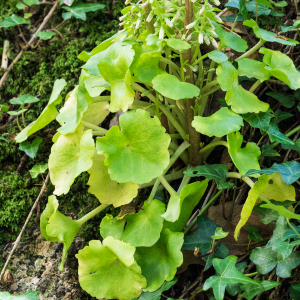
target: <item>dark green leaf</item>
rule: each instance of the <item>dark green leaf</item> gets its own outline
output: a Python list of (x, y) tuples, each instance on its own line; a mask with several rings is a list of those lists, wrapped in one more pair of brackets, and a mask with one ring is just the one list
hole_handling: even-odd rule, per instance
[(226, 7), (230, 7), (237, 8), (239, 10), (239, 14), (242, 14), (245, 20), (247, 19), (248, 11), (244, 0), (231, 0), (226, 4), (225, 5)]
[(275, 147), (272, 145), (263, 145), (261, 148), (261, 154), (260, 158), (265, 157), (271, 157), (280, 156), (280, 155), (277, 151), (273, 149)]
[[(257, 295), (265, 291), (267, 291), (271, 289), (280, 285), (282, 283), (271, 281), (265, 280), (261, 282), (262, 287), (257, 285), (249, 284), (251, 285), (243, 285), (241, 288), (246, 292), (241, 295), (241, 296), (248, 300), (250, 300), (254, 298)], [(255, 279), (255, 282), (256, 280), (259, 284), (259, 279)]]
[(263, 112), (255, 113), (257, 114), (251, 113), (243, 114), (242, 117), (252, 126), (250, 127), (258, 128), (262, 131), (266, 131), (269, 126), (270, 122), (270, 121), (273, 117), (273, 114), (270, 113), (270, 111), (266, 111), (268, 112)]
[(276, 124), (270, 123), (270, 125), (266, 130), (269, 136), (271, 142), (273, 143), (274, 141), (285, 144), (295, 145), (295, 142), (291, 140), (285, 135), (278, 130), (278, 126)]
[(273, 92), (269, 92), (265, 94), (269, 96), (270, 96), (275, 99), (279, 101), (284, 107), (291, 108), (294, 106), (295, 102), (295, 96), (291, 94), (283, 93)]
[[(263, 15), (269, 15), (271, 13), (271, 9), (270, 9), (266, 6), (259, 3), (257, 5), (257, 14), (258, 16)], [(255, 2), (254, 0), (247, 3), (246, 2), (246, 7), (248, 11), (253, 12), (251, 13), (256, 14), (256, 0)]]
[[(226, 290), (231, 296), (235, 296), (238, 293), (244, 290), (244, 289), (241, 288), (242, 284), (238, 283), (234, 284), (230, 284), (226, 286)], [(236, 264), (236, 269), (242, 273), (244, 273), (245, 270), (247, 266), (247, 262), (244, 262)]]
[(38, 150), (40, 143), (44, 140), (41, 138), (35, 138), (31, 143), (28, 141), (23, 142), (19, 145), (19, 149), (22, 151), (26, 151), (25, 152), (29, 157), (34, 158)]
[(248, 238), (249, 240), (258, 241), (263, 241), (263, 239), (258, 228), (252, 225), (249, 225), (244, 227), (249, 233)]
[(299, 283), (295, 285), (292, 285), (290, 288), (290, 298), (294, 300), (299, 300), (300, 298), (300, 283)]
[(80, 19), (84, 21), (86, 21), (86, 13), (89, 12), (96, 11), (100, 9), (102, 9), (106, 6), (104, 4), (92, 3), (80, 3), (76, 5), (71, 7), (66, 6), (62, 6), (62, 8), (66, 10), (67, 12), (62, 14), (63, 19), (66, 20), (67, 20), (74, 16), (76, 19)]
[(292, 114), (288, 112), (282, 111), (278, 109), (277, 109), (274, 114), (274, 119), (271, 121), (276, 124), (277, 124), (286, 119), (293, 117), (293, 114)]

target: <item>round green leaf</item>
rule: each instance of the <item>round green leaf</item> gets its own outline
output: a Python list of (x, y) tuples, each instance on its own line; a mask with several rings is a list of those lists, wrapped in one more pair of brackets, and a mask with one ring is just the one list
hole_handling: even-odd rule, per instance
[(125, 216), (127, 223), (125, 230), (122, 236), (122, 240), (127, 243), (133, 246), (138, 247), (149, 247), (154, 245), (158, 241), (163, 225), (164, 218), (161, 216), (165, 210), (165, 205), (160, 201), (156, 200), (152, 200), (150, 204), (146, 201), (144, 203), (143, 210), (135, 214), (129, 214)]
[(90, 186), (88, 192), (95, 195), (101, 203), (106, 204), (111, 204), (116, 207), (127, 204), (131, 202), (133, 198), (137, 196), (139, 186), (135, 183), (131, 182), (123, 183), (119, 183), (111, 179), (108, 170), (107, 166), (104, 165), (105, 157), (104, 155), (95, 154), (92, 167), (87, 172), (91, 175), (87, 184)]
[(186, 82), (181, 82), (176, 76), (168, 74), (163, 74), (157, 76), (152, 80), (153, 88), (157, 91), (164, 96), (174, 100), (178, 100), (187, 98), (191, 98), (199, 96), (200, 92), (200, 89), (196, 86)]
[(166, 40), (168, 41), (167, 42), (168, 46), (174, 49), (179, 51), (183, 51), (187, 50), (191, 48), (191, 45), (185, 41), (181, 40), (182, 39), (171, 38)]
[(102, 220), (100, 224), (100, 233), (103, 239), (104, 239), (109, 236), (111, 236), (116, 240), (121, 240), (122, 235), (123, 233), (126, 220), (124, 219), (117, 219), (112, 216), (113, 215), (107, 214)]
[(51, 149), (51, 153), (49, 157), (49, 169), (51, 181), (55, 186), (54, 194), (58, 195), (67, 194), (75, 178), (83, 172), (86, 171), (92, 167), (94, 153), (95, 151), (94, 141), (92, 137), (92, 130), (88, 130), (83, 133), (83, 125), (80, 125), (75, 132), (64, 135), (60, 135), (58, 139)]
[(135, 258), (137, 262), (140, 266), (142, 270), (142, 275), (146, 277), (147, 281), (147, 287), (143, 290), (151, 292), (155, 291), (163, 284), (165, 280), (169, 281), (173, 279), (176, 273), (177, 269), (183, 262), (183, 256), (181, 250), (180, 252), (183, 242), (184, 233), (173, 232), (168, 229), (164, 229), (161, 234), (159, 241), (151, 247), (140, 247), (136, 249)]
[(224, 61), (227, 61), (228, 59), (227, 55), (220, 51), (212, 50), (214, 51), (212, 51), (208, 53), (208, 57), (212, 60), (218, 63), (220, 63)]
[(79, 252), (76, 256), (78, 258), (79, 266), (78, 274), (81, 287), (93, 297), (100, 298), (111, 299), (130, 300), (139, 297), (142, 291), (142, 288), (146, 287), (146, 279), (141, 274), (141, 269), (134, 260), (135, 247), (117, 240), (114, 240), (113, 237), (108, 237), (103, 240), (103, 243), (95, 240), (90, 241), (89, 245)]
[(217, 229), (216, 227), (215, 234), (211, 236), (213, 237), (211, 238), (216, 239), (221, 239), (226, 237), (229, 233), (230, 232), (224, 232), (222, 228), (223, 227), (218, 227)]
[(230, 133), (235, 132), (240, 130), (241, 126), (243, 126), (243, 118), (226, 107), (222, 107), (221, 109), (209, 117), (196, 116), (193, 121), (192, 126), (200, 133), (212, 137), (212, 136), (221, 137)]
[(23, 95), (23, 96), (16, 98), (10, 100), (10, 103), (13, 104), (21, 105), (26, 104), (38, 102), (41, 100), (35, 97), (30, 95)]
[(32, 178), (35, 178), (40, 174), (44, 173), (48, 168), (48, 164), (43, 164), (45, 165), (34, 165), (32, 169), (29, 171)]
[(170, 141), (169, 135), (165, 133), (165, 129), (156, 117), (151, 118), (150, 113), (141, 109), (137, 109), (139, 110), (127, 112), (119, 117), (121, 131), (118, 126), (113, 126), (108, 132), (105, 137), (97, 138), (96, 148), (99, 154), (106, 155), (105, 165), (107, 165), (111, 179), (120, 183), (133, 182), (140, 184), (146, 183), (161, 175), (169, 162), (169, 155), (168, 148)]

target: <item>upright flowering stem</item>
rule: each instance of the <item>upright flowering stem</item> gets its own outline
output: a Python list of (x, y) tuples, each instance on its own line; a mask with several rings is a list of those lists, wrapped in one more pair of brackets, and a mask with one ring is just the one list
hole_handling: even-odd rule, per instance
[[(192, 127), (192, 122), (194, 118), (194, 111), (193, 107), (195, 107), (195, 99), (186, 99), (186, 117), (188, 125), (189, 135), (189, 141), (191, 145), (189, 149), (190, 161), (190, 165), (195, 166), (201, 164), (201, 155), (199, 154), (200, 148), (200, 134), (196, 131), (194, 127)], [(185, 20), (184, 25), (185, 27), (193, 22), (193, 3), (189, 0), (185, 0)], [(185, 81), (189, 83), (194, 84), (194, 75), (192, 70), (186, 65), (184, 65), (185, 73), (184, 71)], [(188, 64), (192, 65), (192, 53), (191, 48), (183, 53), (182, 58), (183, 58), (183, 62), (188, 61)], [(184, 32), (187, 37), (190, 34), (192, 29), (186, 29), (186, 27)]]
[[(153, 25), (153, 20), (152, 20), (149, 22), (146, 21), (147, 26), (151, 34), (154, 34), (155, 32), (154, 23)], [(144, 10), (146, 14), (146, 18), (147, 18), (151, 11), (151, 6), (148, 2), (147, 4), (143, 6), (143, 10)], [(145, 1), (147, 0), (143, 0), (143, 3), (147, 2)]]

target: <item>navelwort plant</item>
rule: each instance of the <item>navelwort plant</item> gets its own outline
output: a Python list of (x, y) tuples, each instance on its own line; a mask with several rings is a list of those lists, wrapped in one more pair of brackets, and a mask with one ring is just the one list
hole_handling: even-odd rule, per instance
[[(203, 214), (224, 189), (232, 187), (234, 183), (225, 179), (230, 178), (244, 180), (251, 188), (235, 232), (236, 240), (240, 230), (246, 223), (255, 205), (266, 199), (268, 207), (273, 209), (271, 200), (276, 202), (295, 201), (295, 190), (292, 185), (300, 176), (299, 162), (289, 162), (274, 165), (270, 168), (261, 170), (258, 159), (262, 156), (273, 156), (277, 153), (273, 148), (280, 143), (288, 148), (297, 147), (296, 143), (287, 137), (300, 130), (296, 127), (286, 136), (279, 131), (277, 124), (288, 116), (273, 113), (268, 104), (258, 99), (254, 91), (261, 83), (274, 77), (295, 90), (300, 88), (300, 75), (290, 58), (285, 54), (262, 47), (265, 42), (275, 42), (295, 47), (297, 41), (279, 38), (273, 33), (260, 28), (253, 19), (244, 21), (245, 26), (252, 28), (259, 41), (254, 47), (248, 50), (247, 42), (236, 35), (223, 29), (221, 25), (222, 21), (217, 15), (219, 2), (180, 0), (147, 0), (131, 4), (123, 10), (121, 20), (124, 29), (89, 52), (82, 52), (78, 57), (84, 61), (79, 83), (67, 96), (63, 107), (58, 111), (56, 107), (62, 100), (60, 94), (67, 83), (62, 79), (56, 81), (49, 102), (38, 119), (30, 124), (15, 139), (20, 143), (56, 119), (60, 125), (54, 137), (48, 164), (51, 181), (55, 188), (41, 217), (41, 232), (48, 241), (64, 243), (62, 259), (59, 269), (63, 270), (67, 251), (82, 224), (110, 205), (117, 207), (136, 201), (139, 190), (153, 186), (148, 198), (137, 213), (114, 217), (106, 214), (100, 225), (100, 231), (103, 241), (94, 240), (76, 255), (79, 263), (79, 281), (82, 288), (94, 297), (110, 299), (130, 299), (139, 297), (141, 293), (157, 291), (165, 282), (173, 280), (177, 269), (183, 262), (182, 247), (194, 250), (193, 234), (184, 238), (184, 234), (198, 221), (198, 229), (207, 222), (198, 241), (201, 254), (208, 252), (217, 245), (215, 251), (205, 257), (207, 269), (213, 265), (218, 273), (206, 281), (202, 289), (207, 290), (212, 287), (216, 299), (224, 299), (225, 288), (236, 294), (242, 290), (246, 291), (245, 298), (252, 299), (256, 294), (277, 286), (277, 282), (254, 280), (243, 274), (245, 266), (236, 265), (236, 256), (228, 256), (227, 246), (217, 241), (227, 235), (211, 221), (212, 225)], [(99, 199), (100, 206), (78, 220), (72, 220), (60, 213), (57, 197), (68, 193), (73, 182), (83, 172), (89, 172), (88, 191)], [(203, 165), (204, 161), (215, 147), (221, 145), (226, 146), (237, 172), (229, 172), (226, 165)], [(268, 135), (272, 144), (260, 150), (259, 143), (248, 142), (242, 149), (243, 136), (240, 131), (245, 121), (262, 131), (262, 138)], [(220, 191), (208, 203), (197, 218), (183, 231), (194, 209), (204, 194), (211, 179), (215, 180)], [(282, 256), (281, 270), (277, 274), (282, 277), (289, 276), (291, 270), (300, 263), (298, 252), (286, 253)], [(222, 108), (210, 116), (205, 115), (209, 96), (220, 89), (226, 92)], [(108, 130), (99, 126), (110, 114), (121, 110), (125, 113), (119, 117), (119, 126), (113, 126)], [(161, 183), (170, 196), (167, 206), (161, 201), (154, 199)], [(248, 91), (239, 84), (239, 75), (257, 79)], [(229, 61), (224, 52), (227, 47), (242, 53), (235, 61)], [(203, 54), (200, 47), (203, 42), (218, 49)], [(169, 182), (182, 178), (179, 189), (175, 191)], [(262, 61), (247, 58), (257, 51), (261, 54)], [(206, 176), (205, 180), (188, 183), (194, 176)], [(177, 169), (172, 166), (180, 158), (185, 166)], [(293, 254), (293, 264), (286, 266), (283, 261)], [(255, 263), (261, 264), (254, 253), (250, 259)], [(257, 272), (264, 275), (266, 270), (258, 266)], [(285, 219), (277, 215), (279, 227)], [(246, 19), (248, 10), (240, 9)], [(275, 253), (282, 245), (277, 242)], [(206, 135), (211, 142), (205, 145)], [(270, 240), (266, 247), (274, 247)], [(290, 242), (287, 237), (282, 243)], [(168, 174), (171, 167), (174, 171)]]

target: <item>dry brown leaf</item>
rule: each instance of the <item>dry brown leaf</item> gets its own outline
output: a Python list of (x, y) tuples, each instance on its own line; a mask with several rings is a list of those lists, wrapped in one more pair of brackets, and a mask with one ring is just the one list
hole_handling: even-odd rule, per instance
[(202, 265), (200, 266), (205, 266), (206, 262), (201, 258), (196, 258), (194, 254), (194, 251), (190, 250), (188, 250), (182, 249), (183, 257), (183, 263), (179, 269), (180, 270), (176, 273), (179, 274), (181, 274), (182, 273), (188, 269), (189, 265), (193, 264)]
[(135, 204), (134, 202), (136, 201), (133, 201), (128, 204), (124, 205), (121, 206), (121, 210), (118, 216), (116, 217), (119, 219), (123, 219), (125, 215), (130, 214), (135, 214)]
[[(227, 237), (222, 240), (223, 243), (226, 243), (229, 250), (229, 255), (242, 255), (246, 253), (247, 249), (247, 245), (249, 241), (247, 236), (249, 235), (248, 231), (243, 228), (242, 227), (238, 241), (234, 240), (234, 230), (240, 219), (240, 216), (243, 205), (235, 206), (230, 224), (227, 230), (229, 233)], [(256, 212), (252, 212), (246, 224), (256, 226), (259, 230), (261, 234), (264, 239), (269, 238), (272, 234), (273, 230), (275, 226), (274, 221), (267, 225), (263, 224), (261, 221), (262, 216)], [(224, 219), (222, 215), (222, 206), (220, 203), (219, 205), (210, 207), (207, 214), (208, 218), (220, 226), (225, 227), (227, 220)], [(225, 213), (228, 217), (230, 212), (231, 207), (231, 203), (227, 202), (225, 205)], [(263, 243), (257, 243), (252, 245), (254, 246), (252, 248), (263, 245)], [(244, 246), (237, 246), (242, 245)]]

